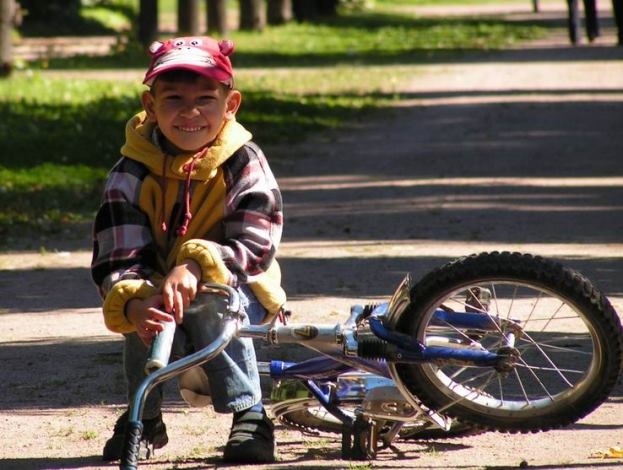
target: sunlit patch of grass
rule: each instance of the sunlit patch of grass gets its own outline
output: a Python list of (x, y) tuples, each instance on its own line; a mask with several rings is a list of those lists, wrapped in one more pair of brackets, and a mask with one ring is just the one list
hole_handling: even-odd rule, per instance
[(94, 430), (84, 430), (81, 436), (81, 439), (86, 441), (91, 440), (97, 439), (99, 436), (98, 432)]
[[(413, 14), (396, 12), (390, 7), (411, 2), (383, 0), (371, 8), (355, 9), (314, 24), (293, 22), (258, 33), (232, 31), (230, 36), (238, 45), (233, 60), (237, 75), (237, 86), (243, 91), (243, 103), (238, 116), (261, 146), (295, 143), (359, 119), (364, 119), (401, 99), (402, 83), (413, 78), (419, 64), (429, 61), (454, 60), (468, 52), (500, 48), (544, 34), (543, 30), (529, 23), (509, 22), (496, 18), (417, 18)], [(144, 70), (149, 60), (141, 45), (120, 40), (117, 47), (106, 57), (82, 56), (33, 62), (9, 79), (0, 81), (0, 250), (10, 248), (14, 242), (34, 233), (46, 236), (71, 236), (74, 228), (91, 220), (98, 207), (102, 184), (109, 169), (119, 157), (119, 149), (123, 143), (125, 121), (140, 109), (139, 95), (146, 87), (132, 81), (79, 78), (80, 70), (92, 71), (105, 68)], [(86, 25), (101, 24), (104, 31), (125, 31), (136, 12), (130, 0), (115, 0), (84, 9)], [(71, 78), (50, 78), (39, 69), (72, 70)], [(168, 0), (160, 7), (173, 11), (177, 2)], [(473, 0), (457, 0), (466, 4)]]

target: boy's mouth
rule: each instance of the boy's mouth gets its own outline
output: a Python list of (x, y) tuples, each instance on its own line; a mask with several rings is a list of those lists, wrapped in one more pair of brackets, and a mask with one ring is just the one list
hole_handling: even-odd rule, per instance
[(178, 126), (177, 129), (182, 132), (191, 133), (193, 133), (201, 131), (204, 128), (201, 126), (188, 127)]

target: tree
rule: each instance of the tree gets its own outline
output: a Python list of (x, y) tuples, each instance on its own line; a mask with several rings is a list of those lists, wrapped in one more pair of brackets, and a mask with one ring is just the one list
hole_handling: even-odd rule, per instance
[(312, 21), (316, 20), (320, 17), (337, 16), (337, 7), (339, 3), (339, 0), (292, 0), (293, 4), (293, 10), (295, 18), (299, 21)]
[(255, 31), (262, 31), (266, 25), (266, 18), (264, 6), (264, 0), (239, 0), (240, 22), (239, 26), (240, 30)]
[(158, 36), (158, 0), (140, 0), (139, 9), (138, 39), (145, 47), (149, 46)]
[(37, 0), (19, 0), (21, 6), (27, 13), (24, 19), (24, 23), (44, 23), (51, 24), (55, 23), (60, 24), (65, 21), (69, 21), (79, 17), (81, 6), (81, 0), (49, 0), (45, 1)]
[(12, 42), (12, 36), (14, 21), (16, 17), (17, 7), (14, 0), (0, 0), (0, 77), (5, 77), (10, 75), (13, 65)]
[(217, 33), (222, 36), (226, 35), (228, 31), (226, 9), (226, 0), (207, 0), (207, 29), (210, 34)]
[(199, 25), (199, 0), (178, 0), (177, 9), (177, 26), (178, 34), (181, 35), (197, 36), (200, 32)]
[(283, 24), (289, 22), (292, 18), (292, 4), (291, 0), (267, 0), (267, 20), (268, 24), (273, 25), (278, 25)]

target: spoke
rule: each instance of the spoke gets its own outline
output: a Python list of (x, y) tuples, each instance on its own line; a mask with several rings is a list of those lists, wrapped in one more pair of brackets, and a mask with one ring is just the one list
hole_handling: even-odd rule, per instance
[(511, 297), (510, 306), (509, 304), (508, 311), (506, 317), (506, 319), (510, 319), (511, 317), (511, 312), (513, 308), (514, 303), (517, 296), (517, 293), (519, 286), (515, 285)]
[[(458, 342), (457, 347), (464, 347), (476, 344), (492, 352), (496, 352), (506, 345), (517, 349), (519, 354), (515, 365), (509, 373), (501, 373), (491, 368), (474, 367), (470, 364), (439, 363), (429, 366), (431, 373), (436, 375), (440, 390), (445, 389), (447, 393), (438, 412), (443, 413), (456, 406), (469, 409), (483, 407), (503, 413), (536, 413), (537, 408), (549, 408), (551, 404), (576, 388), (593, 368), (594, 345), (586, 323), (573, 307), (561, 298), (533, 284), (508, 280), (488, 280), (471, 284), (453, 292), (451, 296), (445, 297), (443, 303), (454, 308), (445, 310), (472, 312), (476, 315), (487, 315), (487, 319), (480, 318), (481, 329), (454, 325), (450, 316), (441, 324), (427, 327), (424, 331), (429, 336), (447, 336)], [(508, 343), (507, 335), (513, 332), (514, 342)], [(481, 289), (488, 289), (486, 301)]]
[[(522, 364), (527, 367), (524, 368), (529, 371), (530, 374), (540, 386), (544, 393), (551, 399), (553, 398), (546, 386), (541, 380), (538, 375), (534, 372), (533, 368), (527, 366), (527, 364), (522, 360)], [(514, 372), (518, 382), (524, 394), (526, 393), (523, 384), (523, 380), (519, 377), (517, 369), (515, 367)], [(565, 377), (562, 376), (563, 380), (570, 386), (573, 386), (568, 382), (567, 382)], [(556, 368), (555, 371), (559, 373), (559, 369)], [(526, 395), (526, 399), (529, 403), (529, 399)]]
[[(527, 404), (531, 404), (531, 401), (524, 387), (523, 382), (521, 378), (518, 373), (517, 369), (514, 369), (513, 372), (520, 387), (524, 400)], [(537, 379), (536, 374), (533, 373), (533, 374), (538, 382), (540, 382), (538, 378)], [(547, 390), (545, 390), (545, 393), (549, 394)]]
[(536, 370), (548, 372), (563, 371), (563, 372), (580, 374), (581, 376), (586, 371), (578, 369), (556, 368), (551, 368), (540, 366), (535, 366), (529, 365), (525, 363), (520, 364), (523, 369)]
[[(495, 329), (498, 333), (503, 334), (503, 332), (500, 326), (499, 322), (500, 314), (499, 316), (500, 308), (498, 302), (498, 297), (496, 292), (495, 283), (490, 283), (491, 297), (494, 302), (495, 300), (495, 309), (496, 315), (492, 315), (491, 312), (485, 312), (489, 318), (491, 322), (495, 327)], [(498, 321), (495, 320), (498, 319)]]
[[(529, 318), (528, 320), (524, 320), (524, 323), (533, 322), (531, 323), (546, 322), (547, 324), (544, 326), (548, 326), (548, 324), (552, 320), (552, 316), (550, 316), (546, 318), (545, 317)], [(570, 314), (563, 316), (557, 316), (556, 320), (560, 320), (579, 319), (578, 315), (574, 313), (570, 313)], [(556, 315), (560, 312), (558, 312), (554, 315)], [(543, 331), (542, 329), (541, 332)]]
[(501, 376), (498, 373), (497, 377), (498, 387), (500, 396), (500, 400), (503, 404), (505, 400), (504, 393), (504, 389)]
[[(560, 368), (554, 363), (546, 352), (541, 347), (539, 343), (535, 342), (531, 336), (528, 333), (524, 332), (525, 334), (535, 347), (542, 355), (542, 356), (551, 366), (553, 371), (557, 372), (560, 377), (569, 387), (573, 387), (573, 385), (566, 377), (562, 372)], [(532, 374), (539, 384), (541, 384), (545, 392), (548, 393), (541, 381), (530, 367), (525, 367), (532, 372)], [(528, 365), (524, 360), (521, 354), (520, 359), (521, 363), (527, 366)]]
[[(446, 321), (447, 322), (444, 322), (445, 327), (446, 327), (459, 335), (464, 339), (469, 340), (470, 344), (475, 342), (469, 337), (469, 336), (460, 329), (454, 326), (450, 323)], [(431, 336), (436, 336), (434, 333), (435, 329), (440, 327), (438, 326), (440, 325), (435, 325), (432, 329), (431, 327), (430, 335), (428, 330), (427, 329), (426, 337)]]
[[(471, 369), (466, 367), (462, 367), (454, 371), (451, 375), (447, 376), (453, 380), (453, 381), (463, 373), (469, 370), (473, 370)], [(473, 380), (474, 378), (478, 378), (478, 375), (473, 377), (469, 380)]]
[(491, 295), (493, 300), (495, 304), (495, 311), (499, 316), (500, 308), (498, 302), (498, 298), (495, 285), (492, 281), (491, 286)]
[[(543, 349), (547, 349), (553, 352), (565, 352), (572, 353), (578, 355), (584, 355), (590, 357), (594, 356), (592, 352), (588, 351), (581, 350), (576, 348), (567, 346), (568, 347), (558, 346), (554, 344), (554, 342), (569, 341), (573, 339), (577, 341), (577, 338), (573, 338), (566, 336), (544, 342), (539, 343)], [(529, 347), (535, 344), (534, 341), (530, 341), (522, 340), (526, 345), (518, 349), (523, 350), (522, 354), (527, 351)]]
[[(455, 389), (459, 387), (470, 391), (466, 394), (456, 393), (460, 396), (440, 409), (436, 410), (438, 413), (442, 413), (449, 408), (456, 404), (465, 400), (473, 400), (479, 396), (487, 394), (484, 390), (498, 374), (494, 371), (487, 370), (480, 374), (476, 374), (464, 382), (460, 383), (454, 380), (458, 375), (468, 369), (467, 368), (463, 368), (453, 373), (451, 377), (454, 385), (448, 386), (451, 390), (456, 391)], [(477, 387), (471, 388), (468, 384), (486, 376), (490, 376), (485, 379), (484, 383)]]
[[(485, 305), (483, 305), (479, 296), (479, 292), (481, 291), (482, 287), (478, 286), (471, 286), (466, 289), (467, 293), (468, 294), (462, 295), (463, 299), (458, 301), (462, 306), (465, 311), (470, 311), (468, 308), (475, 309), (477, 313), (482, 313), (487, 314), (488, 312)], [(477, 303), (477, 305), (473, 305), (467, 302), (473, 298)]]
[(536, 311), (537, 307), (542, 299), (543, 293), (539, 291), (537, 296), (527, 317), (523, 322), (526, 326), (529, 322), (533, 320), (532, 318)]
[(543, 326), (541, 330), (542, 331), (544, 331), (550, 324), (551, 323), (566, 304), (565, 302), (561, 302), (559, 306), (550, 317)]

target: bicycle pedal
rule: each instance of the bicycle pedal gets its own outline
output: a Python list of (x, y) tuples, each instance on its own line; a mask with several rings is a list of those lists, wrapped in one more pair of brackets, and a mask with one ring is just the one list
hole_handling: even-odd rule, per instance
[(488, 288), (480, 287), (474, 287), (469, 289), (466, 295), (465, 303), (466, 307), (466, 311), (471, 313), (478, 312), (484, 313), (489, 311), (489, 307), (491, 302), (492, 293)]

